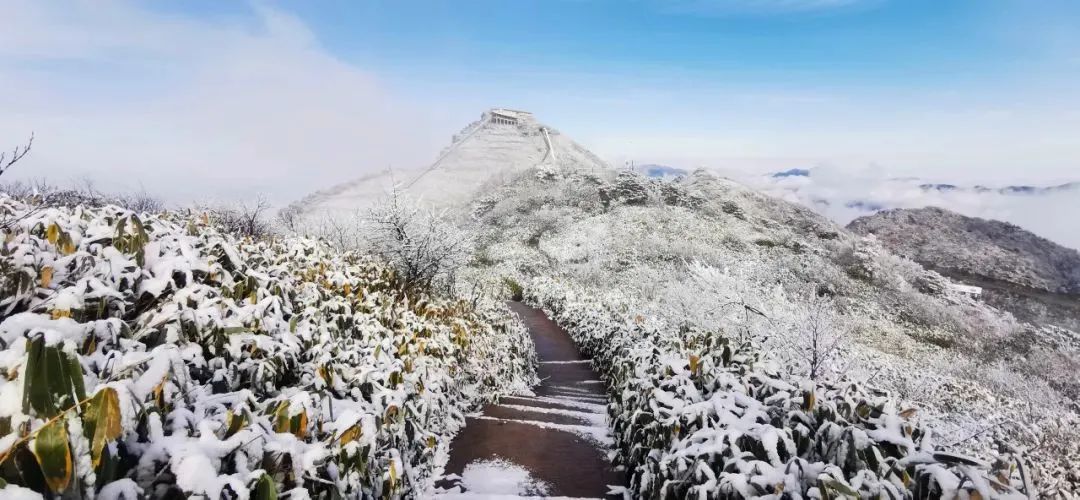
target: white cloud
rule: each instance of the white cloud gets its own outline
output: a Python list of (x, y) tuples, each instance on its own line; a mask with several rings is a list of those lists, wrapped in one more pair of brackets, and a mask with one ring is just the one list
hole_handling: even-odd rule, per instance
[(267, 6), (255, 5), (247, 17), (201, 19), (155, 12), (140, 4), (125, 2), (25, 2), (5, 3), (0, 12), (14, 29), (0, 30), (0, 107), (0, 141), (13, 146), (34, 130), (37, 136), (33, 153), (11, 173), (18, 177), (45, 177), (59, 181), (91, 176), (105, 189), (129, 189), (142, 185), (173, 200), (248, 197), (262, 192), (281, 204), (318, 189), (390, 166), (411, 167), (426, 164), (445, 140), (444, 132), (423, 127), (429, 112), (382, 87), (376, 76), (330, 55), (298, 18)]
[(841, 224), (846, 224), (855, 218), (873, 213), (876, 209), (940, 207), (969, 216), (1007, 221), (1063, 245), (1080, 249), (1080, 227), (1063, 214), (1080, 213), (1080, 187), (1037, 194), (1003, 194), (995, 190), (979, 192), (972, 185), (958, 184), (957, 189), (947, 190), (925, 189), (920, 186), (930, 181), (916, 178), (896, 178), (877, 168), (867, 168), (860, 171), (853, 171), (824, 166), (810, 169), (810, 177), (795, 176), (780, 178), (724, 172), (774, 196), (810, 207)]

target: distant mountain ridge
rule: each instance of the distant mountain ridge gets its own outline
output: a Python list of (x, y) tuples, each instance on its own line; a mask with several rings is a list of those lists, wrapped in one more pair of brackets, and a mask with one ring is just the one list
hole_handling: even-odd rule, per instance
[(968, 187), (953, 184), (935, 183), (924, 183), (919, 185), (920, 188), (927, 191), (938, 191), (942, 192), (959, 191), (968, 191), (978, 193), (994, 193), (1006, 195), (1037, 195), (1065, 191), (1075, 190), (1080, 191), (1080, 182), (1070, 182), (1055, 185), (1045, 186), (1021, 185), (1011, 185), (995, 188), (979, 185)]
[(861, 234), (873, 234), (884, 244), (895, 252), (921, 262), (926, 262), (937, 268), (947, 268), (996, 279), (1055, 293), (1080, 294), (1080, 252), (1057, 244), (1010, 223), (967, 216), (936, 207), (917, 209), (892, 209), (856, 219), (848, 225), (848, 229)]
[(647, 176), (653, 178), (672, 178), (689, 175), (689, 171), (681, 168), (663, 165), (653, 164), (635, 165), (634, 170)]
[[(1080, 180), (1053, 185), (1044, 186), (1028, 185), (1008, 185), (1000, 187), (990, 187), (982, 184), (970, 185), (964, 185), (948, 183), (940, 183), (922, 182), (917, 186), (924, 191), (950, 192), (965, 191), (980, 193), (995, 193), (1009, 195), (1034, 195), (1057, 192), (1075, 190), (1080, 191)], [(782, 179), (790, 177), (813, 177), (813, 168), (792, 168), (787, 170), (774, 172), (767, 176), (774, 179)], [(923, 181), (918, 177), (898, 177), (888, 179), (891, 181), (909, 183)]]
[(1080, 252), (1057, 244), (1011, 223), (966, 216), (936, 207), (916, 209), (892, 209), (856, 219), (846, 227), (857, 234), (872, 234), (889, 250), (956, 279), (987, 288), (986, 299), (991, 305), (1009, 311), (1022, 320), (1037, 324), (1048, 324), (1080, 332)]

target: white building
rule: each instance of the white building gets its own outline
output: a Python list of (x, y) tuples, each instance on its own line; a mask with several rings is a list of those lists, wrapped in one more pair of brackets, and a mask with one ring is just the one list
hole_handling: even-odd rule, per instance
[(488, 113), (488, 120), (492, 123), (502, 125), (517, 125), (524, 122), (531, 122), (535, 121), (531, 112), (501, 108), (493, 108)]
[(981, 287), (954, 283), (950, 283), (949, 286), (950, 289), (973, 298), (977, 298), (981, 295), (983, 290)]

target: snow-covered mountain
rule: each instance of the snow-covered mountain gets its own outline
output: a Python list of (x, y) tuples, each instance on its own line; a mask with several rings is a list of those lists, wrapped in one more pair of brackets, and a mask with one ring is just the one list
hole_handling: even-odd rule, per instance
[(966, 191), (980, 193), (994, 193), (1006, 195), (1045, 195), (1059, 192), (1072, 191), (1080, 192), (1080, 182), (1070, 182), (1054, 185), (1044, 186), (1022, 185), (1010, 185), (995, 188), (981, 185), (967, 186), (939, 183), (925, 183), (919, 184), (920, 188), (927, 191), (933, 190), (951, 192), (959, 191), (961, 192)]
[(919, 209), (897, 209), (884, 211), (852, 221), (847, 227), (858, 234), (874, 234), (880, 241), (894, 252), (935, 267), (1009, 282), (1019, 285), (1055, 293), (1080, 294), (1080, 252), (1059, 245), (1015, 225), (999, 221), (968, 217), (936, 207)]
[(530, 112), (493, 108), (455, 135), (451, 142), (429, 166), (409, 169), (389, 170), (363, 176), (306, 197), (296, 205), (305, 217), (318, 219), (327, 216), (351, 215), (358, 211), (364, 212), (396, 187), (411, 198), (434, 206), (451, 206), (465, 201), (486, 183), (498, 183), (508, 176), (533, 167), (566, 167), (587, 170), (609, 168), (604, 161), (557, 130), (541, 123)]
[[(610, 168), (581, 146), (524, 114), (493, 110), (462, 131), (431, 167), (395, 177), (411, 196), (445, 207), (450, 221), (472, 236), (476, 248), (459, 277), (479, 288), (498, 289), (510, 282), (538, 305), (579, 303), (591, 321), (614, 311), (626, 317), (607, 320), (666, 333), (660, 337), (685, 346), (638, 346), (658, 357), (635, 369), (662, 378), (684, 368), (694, 331), (714, 332), (739, 346), (756, 346), (775, 368), (800, 380), (858, 381), (917, 408), (919, 417), (935, 430), (933, 440), (959, 452), (993, 457), (1001, 442), (1026, 451), (1050, 489), (1072, 489), (1080, 484), (1074, 463), (1080, 463), (1080, 416), (1062, 400), (1074, 401), (1080, 391), (1076, 354), (1080, 340), (1071, 334), (1027, 324), (972, 296), (971, 289), (894, 253), (875, 240), (848, 230), (778, 184), (812, 180), (817, 172), (796, 168), (776, 175), (770, 189), (761, 190), (703, 171), (686, 172), (656, 165), (627, 169)], [(304, 199), (305, 215), (351, 213), (376, 203), (392, 184), (377, 175)], [(701, 403), (692, 393), (681, 392), (665, 395), (664, 407), (691, 408)], [(825, 361), (812, 352), (826, 330), (831, 348)], [(709, 458), (686, 455), (686, 468)], [(624, 349), (593, 337), (600, 349)], [(643, 342), (633, 332), (617, 342)], [(647, 376), (642, 391), (657, 395)], [(618, 401), (624, 392), (608, 394)]]
[[(473, 206), (480, 236), (475, 274), (496, 279), (507, 276), (526, 282), (534, 277), (549, 277), (621, 304), (620, 308), (664, 323), (670, 330), (692, 325), (710, 330), (756, 336), (789, 370), (805, 364), (798, 333), (818, 320), (806, 308), (820, 296), (830, 297), (834, 327), (846, 330), (844, 352), (835, 366), (850, 378), (870, 377), (874, 385), (920, 401), (923, 415), (933, 421), (945, 442), (962, 441), (967, 452), (988, 453), (995, 439), (1023, 439), (1029, 430), (1005, 429), (996, 437), (967, 438), (1001, 419), (1027, 418), (1003, 409), (1020, 400), (1057, 415), (1053, 419), (1074, 417), (1056, 403), (1080, 387), (1071, 369), (1076, 343), (1019, 322), (967, 294), (968, 289), (847, 230), (806, 207), (771, 197), (741, 184), (700, 171), (676, 181), (652, 179), (629, 170), (592, 173), (561, 171), (542, 174), (524, 172), (511, 182), (495, 188)], [(1044, 439), (1064, 444), (1064, 430), (1040, 418)], [(1060, 449), (1042, 457), (1049, 468), (1063, 456), (1076, 457), (1078, 452)], [(934, 389), (922, 385), (932, 378)]]
[(919, 209), (894, 209), (855, 219), (847, 227), (858, 234), (872, 234), (890, 250), (959, 280), (984, 288), (984, 300), (998, 308), (1009, 311), (1022, 320), (1080, 331), (1080, 252), (1064, 247), (1015, 225), (999, 221), (968, 217), (936, 207)]

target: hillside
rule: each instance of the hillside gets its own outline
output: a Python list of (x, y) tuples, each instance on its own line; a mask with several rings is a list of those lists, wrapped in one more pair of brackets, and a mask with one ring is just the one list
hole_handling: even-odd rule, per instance
[(856, 219), (848, 225), (849, 229), (859, 234), (873, 234), (885, 245), (898, 254), (940, 269), (994, 279), (1053, 293), (1080, 294), (1080, 252), (1062, 246), (1009, 223), (966, 216), (938, 208), (929, 207), (921, 209), (899, 209), (886, 211)]
[[(1050, 341), (985, 305), (958, 293), (946, 277), (891, 254), (872, 239), (865, 239), (800, 206), (771, 198), (731, 181), (699, 172), (674, 182), (654, 180), (636, 173), (532, 170), (476, 200), (470, 216), (480, 237), (471, 275), (478, 280), (514, 279), (542, 305), (588, 298), (662, 331), (722, 331), (737, 345), (756, 345), (797, 377), (860, 381), (916, 404), (923, 421), (936, 431), (934, 442), (953, 444), (958, 451), (988, 457), (1003, 443), (1032, 452), (1043, 471), (1060, 471), (1041, 476), (1048, 484), (1069, 490), (1079, 483), (1074, 406), (1061, 406), (1062, 397), (1074, 401), (1078, 385), (1075, 347)], [(819, 342), (835, 347), (819, 353)]]
[(854, 220), (847, 227), (858, 234), (872, 234), (891, 251), (958, 279), (984, 288), (985, 300), (996, 307), (1009, 311), (1022, 320), (1034, 323), (1052, 325), (1080, 332), (1080, 252), (1062, 246), (1009, 223), (965, 216), (938, 208), (889, 210)]

